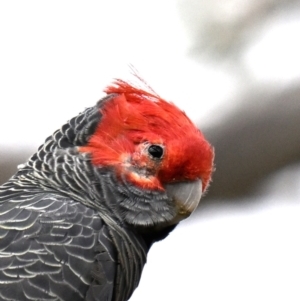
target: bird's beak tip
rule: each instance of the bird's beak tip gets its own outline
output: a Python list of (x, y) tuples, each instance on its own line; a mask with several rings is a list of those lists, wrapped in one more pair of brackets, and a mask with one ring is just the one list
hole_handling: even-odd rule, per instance
[(202, 183), (200, 179), (195, 181), (191, 181), (174, 183), (166, 185), (167, 195), (172, 199), (175, 204), (177, 210), (177, 214), (174, 220), (174, 223), (182, 220), (186, 218), (192, 214), (192, 213), (197, 207), (200, 201), (202, 193)]

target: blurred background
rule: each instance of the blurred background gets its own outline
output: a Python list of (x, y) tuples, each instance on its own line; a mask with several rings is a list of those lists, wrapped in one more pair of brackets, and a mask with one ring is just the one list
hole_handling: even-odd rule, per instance
[(300, 300), (300, 246), (299, 242), (300, 216), (300, 41), (300, 0), (249, 0), (105, 1), (20, 1), (0, 1), (0, 184), (8, 179), (16, 170), (16, 166), (26, 160), (44, 140), (66, 121), (102, 97), (102, 90), (112, 79), (127, 72), (129, 63), (133, 64), (157, 93), (181, 107), (201, 129), (214, 146), (216, 153), (216, 170), (209, 191), (192, 217), (183, 223), (165, 240), (153, 246), (139, 286), (130, 301), (145, 300)]

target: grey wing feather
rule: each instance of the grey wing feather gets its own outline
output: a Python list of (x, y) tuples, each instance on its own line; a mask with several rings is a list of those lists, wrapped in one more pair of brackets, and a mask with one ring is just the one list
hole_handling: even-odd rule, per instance
[(46, 300), (50, 301), (63, 300), (78, 301), (82, 300), (93, 301), (112, 300), (116, 265), (116, 258), (115, 251), (106, 226), (101, 219), (96, 211), (61, 195), (49, 194), (40, 194), (24, 199), (18, 198), (0, 201), (0, 301)]

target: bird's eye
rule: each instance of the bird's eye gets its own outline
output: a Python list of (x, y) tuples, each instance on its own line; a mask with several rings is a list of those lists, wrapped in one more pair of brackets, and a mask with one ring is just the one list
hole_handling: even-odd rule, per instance
[(163, 147), (159, 145), (153, 145), (155, 144), (151, 145), (150, 145), (148, 149), (148, 152), (153, 158), (157, 159), (161, 159), (163, 155), (164, 151)]

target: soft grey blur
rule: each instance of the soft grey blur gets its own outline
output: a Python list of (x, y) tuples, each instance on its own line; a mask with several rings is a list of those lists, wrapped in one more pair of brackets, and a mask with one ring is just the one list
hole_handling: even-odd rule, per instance
[(188, 0), (166, 1), (116, 1), (105, 2), (91, 1), (84, 5), (78, 1), (43, 2), (31, 1), (0, 2), (0, 184), (8, 179), (16, 170), (17, 165), (24, 162), (43, 140), (64, 122), (95, 102), (103, 95), (102, 90), (112, 77), (122, 76), (123, 68), (131, 62), (161, 96), (176, 103), (196, 122), (214, 146), (216, 154), (216, 168), (211, 186), (196, 212), (164, 241), (155, 245), (151, 251), (140, 285), (130, 300), (300, 300), (300, 249), (298, 240), (300, 225), (300, 184), (300, 87), (300, 45), (299, 41), (300, 23), (300, 0), (294, 0), (228, 0), (218, 1)]

